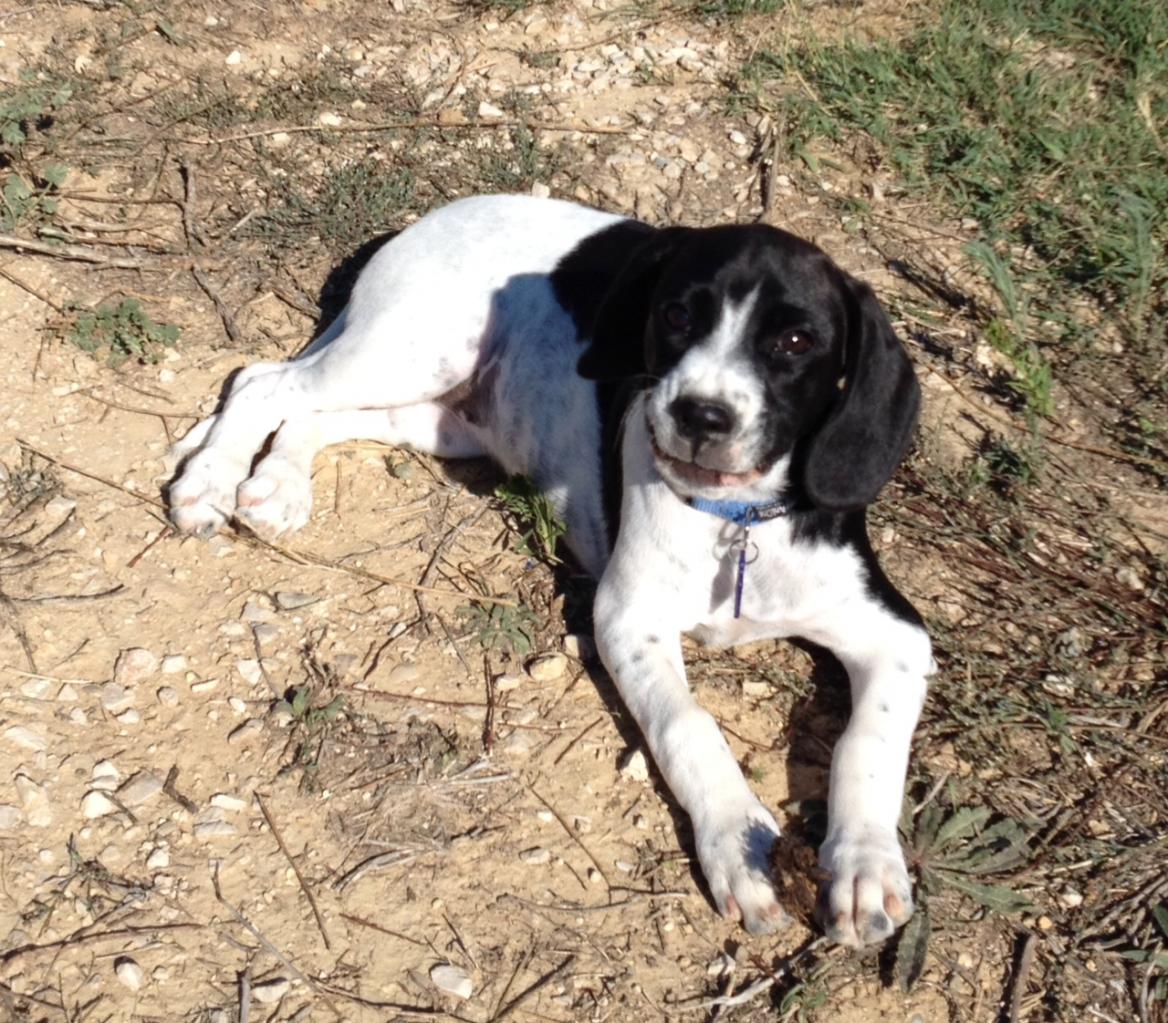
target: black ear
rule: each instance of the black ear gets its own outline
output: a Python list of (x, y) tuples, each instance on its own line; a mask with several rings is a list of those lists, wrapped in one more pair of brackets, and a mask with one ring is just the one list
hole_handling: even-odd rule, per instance
[(666, 263), (675, 252), (688, 228), (665, 228), (656, 230), (636, 247), (612, 280), (597, 309), (588, 335), (589, 344), (577, 363), (578, 375), (591, 380), (616, 380), (643, 374), (645, 370), (644, 335), (657, 282)]
[(906, 352), (869, 286), (847, 277), (848, 331), (843, 388), (827, 420), (811, 441), (804, 461), (804, 485), (813, 504), (830, 511), (857, 509), (872, 503), (899, 463), (910, 443), (920, 404), (920, 390)]

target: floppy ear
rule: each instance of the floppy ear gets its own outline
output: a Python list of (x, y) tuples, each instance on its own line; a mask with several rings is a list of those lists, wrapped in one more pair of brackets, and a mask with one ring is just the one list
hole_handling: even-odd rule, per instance
[(827, 510), (838, 511), (861, 508), (873, 502), (898, 465), (910, 442), (920, 403), (920, 390), (907, 354), (870, 287), (845, 275), (849, 300), (844, 386), (832, 411), (809, 445), (804, 464), (804, 488), (814, 504)]
[(594, 380), (616, 380), (645, 373), (644, 337), (653, 293), (665, 264), (674, 253), (687, 228), (665, 228), (657, 230), (634, 250), (616, 275), (601, 301), (592, 323), (588, 346), (578, 361), (577, 372), (584, 378)]

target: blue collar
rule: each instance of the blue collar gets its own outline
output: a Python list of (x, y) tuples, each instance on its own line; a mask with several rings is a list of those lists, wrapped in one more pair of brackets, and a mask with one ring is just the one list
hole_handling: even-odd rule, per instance
[(720, 501), (691, 497), (688, 501), (689, 506), (699, 511), (714, 515), (737, 525), (744, 526), (788, 515), (792, 510), (790, 502), (781, 498), (765, 504), (755, 504), (731, 501)]

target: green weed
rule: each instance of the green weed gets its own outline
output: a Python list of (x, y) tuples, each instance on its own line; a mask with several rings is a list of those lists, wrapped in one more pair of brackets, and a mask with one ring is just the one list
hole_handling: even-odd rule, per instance
[(516, 125), (511, 130), (511, 149), (491, 148), (481, 150), (477, 170), (478, 186), (482, 191), (507, 193), (528, 191), (535, 180), (546, 180), (555, 171), (557, 164), (555, 154), (541, 149), (534, 133), (524, 125)]
[(63, 336), (66, 341), (91, 354), (106, 350), (108, 364), (116, 367), (131, 357), (150, 364), (159, 361), (163, 348), (174, 347), (182, 332), (177, 325), (157, 324), (143, 308), (139, 300), (126, 298), (116, 305), (101, 305), (93, 309), (75, 305), (67, 307)]
[(514, 654), (521, 657), (531, 652), (534, 645), (534, 635), (537, 621), (535, 616), (527, 606), (510, 607), (500, 604), (487, 605), (476, 601), (459, 608), (457, 613), (475, 634), (480, 645), (485, 649)]
[(1031, 330), (1051, 323), (1061, 339), (1085, 339), (1087, 331), (1067, 310), (1067, 294), (1082, 291), (1116, 314), (1129, 337), (1151, 341), (1168, 285), (1168, 222), (1157, 213), (1168, 206), (1168, 152), (1158, 127), (1168, 120), (1168, 5), (1155, 0), (945, 0), (907, 36), (891, 41), (798, 44), (782, 51), (761, 51), (745, 70), (743, 88), (768, 105), (783, 108), (792, 149), (803, 152), (817, 137), (839, 141), (857, 129), (872, 137), (904, 183), (914, 189), (938, 193), (962, 214), (977, 218), (986, 241), (1014, 251), (1034, 295), (1033, 310), (1021, 309)]
[(21, 80), (21, 84), (0, 96), (0, 146), (14, 151), (23, 146), (35, 132), (46, 128), (51, 124), (53, 112), (64, 105), (72, 96), (71, 85), (38, 80), (34, 74), (26, 73)]
[(532, 481), (526, 477), (516, 475), (496, 487), (494, 495), (517, 522), (520, 529), (524, 529), (518, 547), (521, 552), (544, 560), (553, 565), (561, 562), (556, 553), (557, 543), (566, 531), (566, 526), (545, 494), (538, 490)]
[(0, 231), (11, 231), (20, 223), (53, 215), (57, 209), (56, 191), (64, 181), (68, 168), (58, 163), (50, 163), (41, 168), (38, 174), (31, 176), (31, 183), (18, 173), (11, 171), (0, 186)]

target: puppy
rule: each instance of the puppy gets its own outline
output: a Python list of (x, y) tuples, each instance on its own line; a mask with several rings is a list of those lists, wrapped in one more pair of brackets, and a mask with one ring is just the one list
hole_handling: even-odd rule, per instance
[(931, 669), (930, 642), (918, 615), (881, 572), (867, 539), (864, 514), (910, 444), (920, 393), (906, 353), (869, 288), (840, 271), (818, 248), (772, 227), (657, 228), (573, 204), (511, 195), (467, 198), (431, 213), (382, 247), (363, 270), (341, 315), (299, 358), (284, 364), (256, 364), (239, 374), (219, 412), (194, 428), (179, 446), (186, 461), (169, 489), (170, 517), (180, 531), (208, 537), (234, 519), (267, 539), (298, 530), (310, 517), (312, 456), (326, 444), (359, 437), (452, 457), (491, 456), (508, 471), (533, 477), (567, 524), (567, 544), (583, 567), (600, 579), (594, 610), (597, 647), (671, 791), (692, 819), (697, 853), (717, 909), (757, 935), (783, 923), (767, 860), (779, 826), (749, 788), (713, 718), (700, 708), (687, 688), (681, 634), (718, 646), (799, 635), (832, 651), (850, 675), (853, 713), (833, 755), (819, 916), (829, 936), (855, 947), (883, 940), (912, 913), (911, 888), (897, 834), (910, 743)]

